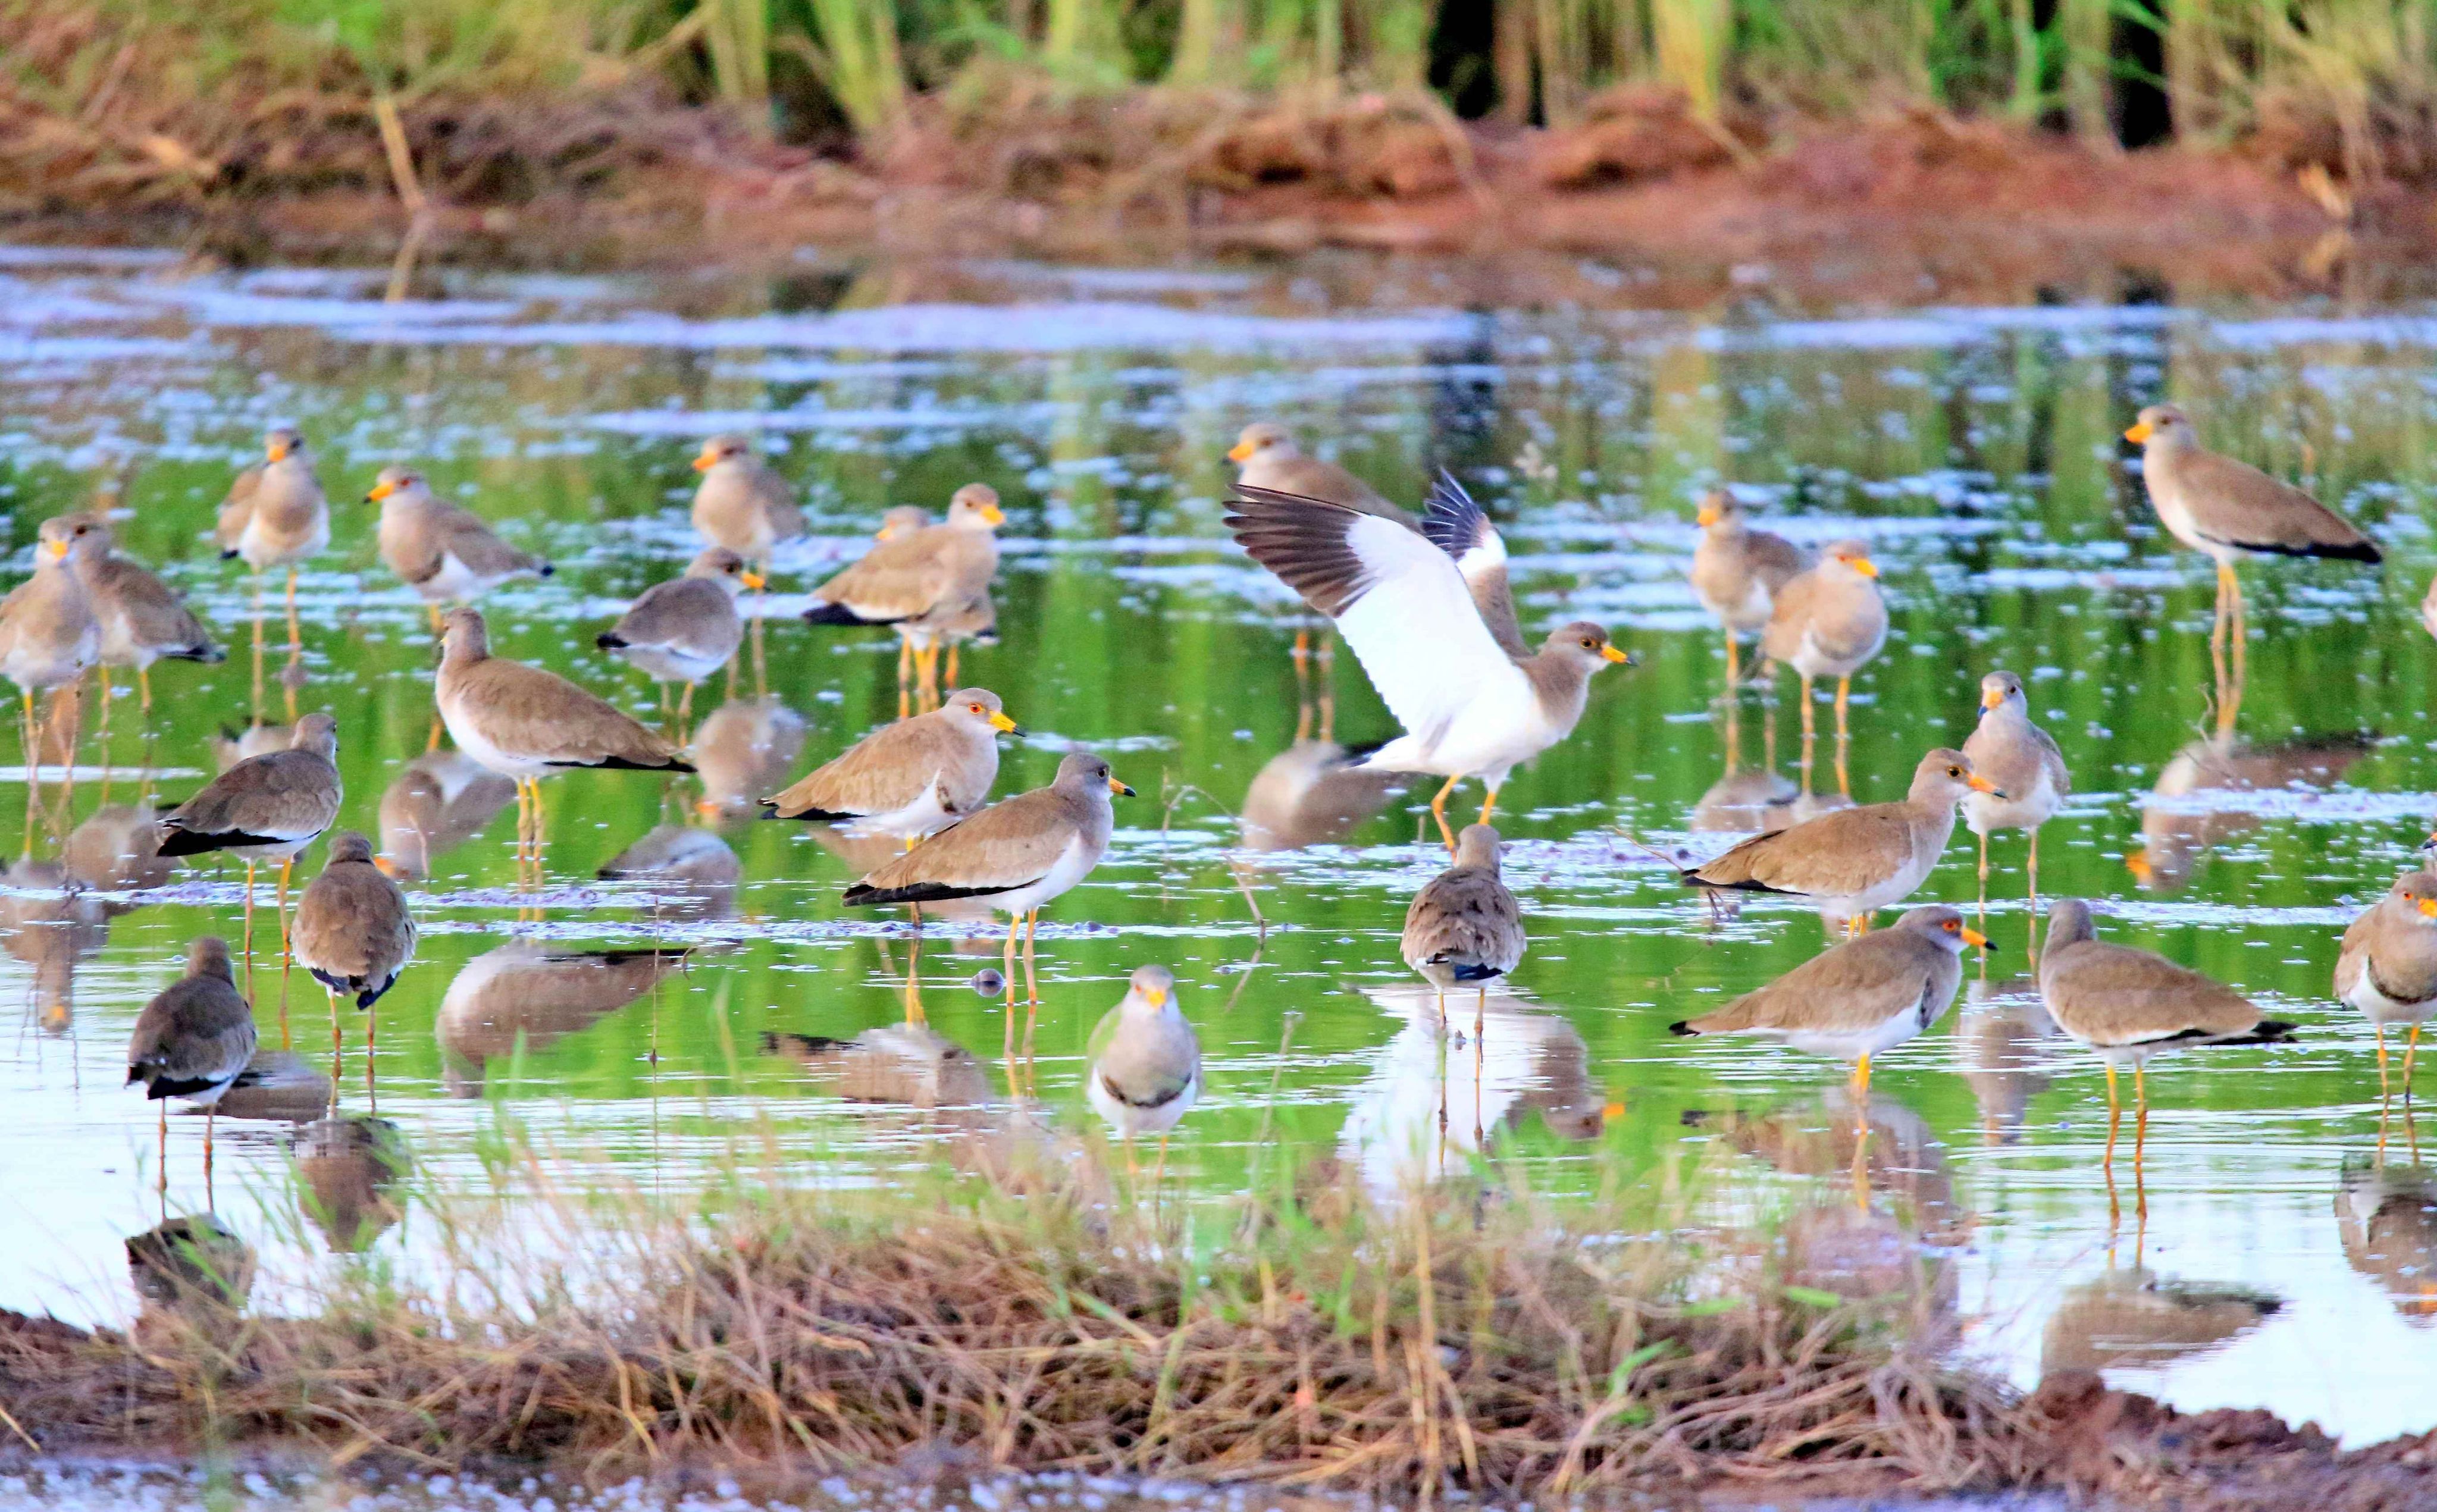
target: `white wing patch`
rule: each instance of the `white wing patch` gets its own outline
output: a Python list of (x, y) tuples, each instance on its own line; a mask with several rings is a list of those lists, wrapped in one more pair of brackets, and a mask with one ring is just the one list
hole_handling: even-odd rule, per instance
[(1453, 560), (1420, 535), (1394, 522), (1363, 514), (1350, 523), (1344, 539), (1363, 566), (1363, 588), (1336, 622), (1383, 701), (1410, 735), (1428, 745), (1435, 742), (1466, 708), (1495, 696), (1528, 702), (1532, 693), (1524, 674), (1493, 638), (1474, 605), (1464, 576)]

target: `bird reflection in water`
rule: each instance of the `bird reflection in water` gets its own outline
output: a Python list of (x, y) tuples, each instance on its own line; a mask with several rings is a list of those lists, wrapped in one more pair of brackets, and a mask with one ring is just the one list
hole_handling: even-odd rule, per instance
[(30, 968), (30, 1005), (43, 1031), (65, 1034), (75, 1022), (74, 979), (80, 965), (98, 953), (108, 942), (109, 906), (58, 862), (22, 859), (0, 873), (0, 948)]
[(2140, 1266), (2110, 1267), (2097, 1277), (2066, 1290), (2045, 1324), (2040, 1360), (2043, 1375), (2064, 1370), (2108, 1371), (2124, 1368), (2157, 1368), (2212, 1352), (2247, 1333), (2282, 1310), (2283, 1300), (2270, 1294), (2242, 1287), (2183, 1281), (2159, 1276)]
[(1972, 1091), (1979, 1109), (1983, 1142), (1990, 1146), (2018, 1143), (2025, 1130), (2029, 1102), (2056, 1080), (2048, 1057), (2061, 1039), (2041, 999), (2035, 979), (1972, 979), (1966, 982), (1964, 1007), (1951, 1041), (1956, 1069)]
[[(1825, 1291), (1849, 1299), (1902, 1300), (1925, 1339), (1949, 1337), (1957, 1328), (1960, 1280), (1954, 1250), (1968, 1241), (1976, 1219), (1958, 1195), (1944, 1148), (1920, 1114), (1892, 1097), (1876, 1093), (1858, 1103), (1847, 1087), (1754, 1112), (1687, 1110), (1681, 1120), (1780, 1174), (1814, 1182), (1817, 1195), (1782, 1211), (1775, 1201), (1762, 1204), (1769, 1217), (1752, 1242), (1767, 1255), (1775, 1281)], [(1851, 1202), (1827, 1195), (1840, 1177), (1851, 1184)]]
[(2353, 1271), (2380, 1287), (2402, 1317), (2417, 1325), (2437, 1326), (2437, 1177), (2421, 1165), (2358, 1159), (2347, 1162), (2333, 1205), (2343, 1252)]
[(1365, 1187), (1376, 1201), (1393, 1202), (1412, 1189), (1431, 1184), (1523, 1130), (1534, 1116), (1556, 1137), (1572, 1142), (1595, 1138), (1618, 1111), (1590, 1075), (1588, 1051), (1581, 1036), (1567, 1019), (1499, 982), (1472, 1002), (1460, 1001), (1455, 1023), (1477, 1017), (1482, 1029), (1476, 1038), (1442, 1020), (1438, 988), (1419, 983), (1365, 988), (1366, 996), (1399, 1027), (1375, 1055), (1372, 1071), (1355, 1090), (1341, 1141), (1341, 1157), (1360, 1171)]
[(1857, 1096), (1852, 1088), (1838, 1086), (1811, 1098), (1786, 1102), (1761, 1112), (1687, 1110), (1681, 1118), (1685, 1125), (1712, 1133), (1736, 1150), (1786, 1175), (1825, 1180), (1843, 1177), (1851, 1183), (1857, 1209), (1869, 1207), (1872, 1195), (1885, 1199), (1908, 1229), (1925, 1243), (1943, 1246), (1967, 1241), (1976, 1220), (1957, 1193), (1944, 1148), (1921, 1114), (1884, 1092)]
[(1697, 799), (1687, 826), (1697, 832), (1772, 833), (1796, 822), (1788, 808), (1800, 796), (1797, 785), (1776, 770), (1775, 701), (1762, 704), (1764, 727), (1762, 765), (1749, 769), (1741, 765), (1741, 704), (1731, 697), (1722, 704), (1725, 761), (1723, 774)]
[(514, 780), (492, 773), (454, 749), (430, 750), (411, 759), (381, 795), (378, 808), (382, 869), (399, 880), (430, 878), (438, 860), (484, 830), (517, 795)]
[(257, 1264), (254, 1248), (209, 1213), (173, 1217), (126, 1240), (124, 1246), (131, 1283), (141, 1307), (135, 1330), (139, 1340), (148, 1332), (199, 1330), (214, 1334), (234, 1328), (250, 1299)]
[(2264, 815), (2244, 809), (2209, 808), (2202, 793), (2332, 788), (2372, 749), (2373, 740), (2361, 735), (2346, 735), (2259, 746), (2222, 736), (2192, 741), (2165, 765), (2141, 815), (2143, 848), (2124, 863), (2144, 890), (2171, 894), (2182, 891), (2207, 851), (2258, 828)]
[(743, 864), (728, 842), (711, 829), (663, 824), (652, 829), (601, 867), (597, 875), (601, 880), (635, 884), (637, 896), (656, 918), (697, 920), (725, 918), (733, 914)]
[(293, 1154), (305, 1211), (324, 1236), (333, 1253), (360, 1253), (400, 1220), (401, 1208), (392, 1190), (412, 1167), (403, 1134), (395, 1123), (377, 1117), (349, 1115), (319, 1120), (299, 1130)]
[(473, 959), (461, 969), (445, 995), (437, 1017), (436, 1036), (444, 1053), (443, 1081), (451, 1096), (471, 1097), (482, 1093), (489, 1062), (515, 1054), (520, 1045), (529, 1052), (538, 1051), (638, 1000), (688, 959), (687, 949), (553, 950), (531, 940), (517, 940)]
[(780, 788), (796, 764), (807, 739), (807, 723), (801, 715), (774, 696), (750, 699), (729, 699), (710, 714), (694, 731), (691, 754), (704, 791), (696, 809), (704, 818), (722, 823), (749, 817), (758, 800)]

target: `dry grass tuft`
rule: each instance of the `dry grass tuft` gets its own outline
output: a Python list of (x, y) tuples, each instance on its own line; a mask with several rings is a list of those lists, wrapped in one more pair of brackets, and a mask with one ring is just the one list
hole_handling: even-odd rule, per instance
[[(977, 1185), (862, 1196), (763, 1190), (706, 1218), (622, 1199), (614, 1214), (562, 1205), (568, 1233), (512, 1259), (506, 1233), (449, 1229), (463, 1269), (416, 1295), (366, 1286), (306, 1318), (229, 1320), (208, 1306), (186, 1327), (155, 1311), (133, 1337), (0, 1331), (0, 1393), (16, 1419), (55, 1444), (311, 1440), (347, 1458), (374, 1451), (457, 1469), (509, 1456), (599, 1478), (683, 1463), (822, 1472), (887, 1463), (918, 1446), (960, 1445), (1013, 1469), (1176, 1473), (1402, 1494), (1456, 1484), (1488, 1495), (1537, 1496), (1721, 1476), (1762, 1482), (1857, 1469), (1938, 1488), (2018, 1479), (2029, 1451), (2021, 1412), (1994, 1388), (1907, 1347), (1906, 1303), (1849, 1303), (1772, 1279), (1754, 1262), (1701, 1259), (1682, 1239), (1617, 1239), (1613, 1225), (1664, 1215), (1555, 1208), (1517, 1189), (1482, 1189), (1383, 1211), (1336, 1188), (1224, 1209), (1097, 1204), (1074, 1181), (1053, 1181), (1021, 1199)], [(601, 1276), (579, 1284), (558, 1278), (578, 1231)]]

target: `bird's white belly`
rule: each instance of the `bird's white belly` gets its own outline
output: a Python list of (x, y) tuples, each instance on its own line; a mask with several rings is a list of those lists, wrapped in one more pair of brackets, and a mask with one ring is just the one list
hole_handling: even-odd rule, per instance
[(559, 769), (535, 758), (504, 751), (485, 738), (481, 730), (457, 708), (455, 700), (443, 700), (440, 704), (443, 721), (459, 749), (478, 763), (495, 773), (514, 778), (542, 777), (554, 774)]
[(1815, 895), (1814, 899), (1824, 915), (1838, 920), (1885, 909), (1903, 899), (1916, 891), (1936, 864), (1937, 858), (1933, 856), (1925, 860), (1911, 858), (1885, 880), (1873, 887), (1853, 895)]
[(1963, 815), (1967, 826), (1976, 836), (2006, 828), (2036, 828), (2052, 817), (2060, 802), (2043, 766), (2041, 776), (2028, 792), (2002, 799), (1974, 791), (1964, 799)]
[(725, 658), (710, 658), (669, 647), (628, 646), (613, 652), (657, 681), (666, 682), (698, 683), (710, 676), (725, 664)]
[(2162, 524), (2183, 545), (2210, 556), (2222, 565), (2230, 565), (2243, 554), (2238, 547), (2204, 539), (2198, 530), (2197, 524), (2180, 494), (2153, 487), (2148, 489), (2150, 501)]
[(329, 530), (326, 513), (317, 514), (312, 528), (305, 539), (292, 547), (284, 548), (267, 536), (262, 527), (263, 514), (258, 509), (249, 519), (239, 542), (239, 554), (251, 568), (258, 572), (269, 566), (284, 563), (296, 564), (319, 555), (329, 544)]
[(924, 783), (919, 796), (897, 809), (862, 817), (841, 827), (846, 833), (888, 835), (903, 839), (925, 837), (943, 827), (956, 817), (938, 801), (938, 774), (935, 773)]
[(1109, 1092), (1096, 1068), (1088, 1079), (1087, 1099), (1090, 1105), (1121, 1135), (1131, 1138), (1168, 1133), (1196, 1104), (1200, 1089), (1200, 1077), (1197, 1071), (1177, 1096), (1154, 1107), (1140, 1107), (1121, 1101)]
[(1877, 1026), (1833, 1033), (1816, 1032), (1797, 1032), (1785, 1035), (1785, 1043), (1807, 1053), (1855, 1061), (1865, 1054), (1875, 1055), (1906, 1042), (1920, 1033), (1918, 1004), (1907, 1004), (1903, 1010)]
[(1430, 764), (1413, 769), (1444, 775), (1484, 775), (1499, 781), (1516, 766), (1534, 758), (1563, 737), (1526, 683), (1519, 681), (1471, 703), (1422, 754)]
[(465, 601), (479, 596), (500, 581), (478, 573), (451, 553), (443, 552), (438, 569), (416, 587), (421, 596), (432, 601)]
[(2391, 999), (2375, 986), (2373, 975), (2366, 963), (2357, 982), (2341, 999), (2376, 1025), (2425, 1023), (2437, 1012), (2437, 1001), (2409, 1003)]
[(991, 897), (991, 907), (1002, 912), (1018, 914), (1043, 906), (1075, 886), (1091, 870), (1092, 859), (1087, 856), (1082, 839), (1078, 835), (1063, 849), (1043, 877), (1027, 886)]

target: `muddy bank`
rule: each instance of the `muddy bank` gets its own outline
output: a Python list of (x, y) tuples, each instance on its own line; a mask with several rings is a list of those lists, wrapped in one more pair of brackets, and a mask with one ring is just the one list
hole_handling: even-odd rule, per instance
[[(922, 1441), (875, 1462), (825, 1443), (716, 1447), (703, 1434), (649, 1457), (562, 1441), (455, 1457), (359, 1431), (359, 1404), (385, 1392), (362, 1377), (299, 1408), (281, 1433), (195, 1435), (171, 1430), (158, 1411), (128, 1412), (129, 1433), (106, 1427), (107, 1412), (60, 1414), (61, 1398), (33, 1384), (37, 1377), (74, 1378), (157, 1408), (166, 1361), (125, 1336), (0, 1313), (0, 1403), (18, 1446), (0, 1457), (0, 1507), (17, 1493), (35, 1504), (80, 1485), (132, 1505), (162, 1505), (158, 1491), (201, 1480), (206, 1440), (215, 1472), (272, 1503), (327, 1479), (402, 1509), (447, 1503), (478, 1487), (490, 1504), (626, 1505), (777, 1503), (842, 1506), (1188, 1506), (1329, 1508), (1342, 1482), (1236, 1456), (1161, 1463), (1167, 1484), (1131, 1481), (1120, 1467), (1132, 1456), (1113, 1443), (1114, 1461), (1078, 1475), (1008, 1450), (1012, 1430), (998, 1444)], [(2265, 1411), (2227, 1409), (2184, 1415), (2140, 1394), (2111, 1389), (2092, 1371), (2055, 1372), (2017, 1411), (1966, 1422), (1946, 1451), (1972, 1469), (1955, 1481), (1912, 1474), (1900, 1459), (1858, 1465), (1832, 1451), (1808, 1466), (1801, 1451), (1762, 1472), (1746, 1453), (1709, 1451), (1681, 1440), (1633, 1476), (1605, 1482), (1593, 1497), (1600, 1504), (1659, 1507), (1832, 1504), (1848, 1512), (1874, 1506), (2171, 1508), (2181, 1512), (2410, 1512), (2437, 1503), (2437, 1432), (2345, 1451), (2313, 1425), (2290, 1426)], [(1476, 1487), (1451, 1464), (1444, 1487), (1456, 1497), (1513, 1502), (1517, 1488)], [(529, 1378), (525, 1412), (552, 1437), (546, 1382)], [(778, 1356), (836, 1341), (809, 1336), (757, 1341)], [(653, 1388), (639, 1377), (616, 1411), (633, 1415)], [(1896, 1439), (1920, 1431), (1916, 1420), (1881, 1424)], [(869, 1404), (832, 1400), (826, 1411), (853, 1416)], [(1356, 1495), (1413, 1495), (1372, 1484)], [(233, 1378), (215, 1384), (242, 1394), (250, 1382)], [(1179, 1399), (1166, 1409), (1191, 1413), (1198, 1404)]]
[(1116, 264), (1199, 257), (1270, 261), (1335, 249), (1432, 259), (1459, 298), (1514, 305), (1564, 301), (1684, 308), (1768, 288), (1789, 297), (1893, 304), (2129, 295), (2396, 298), (2425, 293), (2437, 254), (2437, 186), (2348, 186), (2274, 146), (2118, 152), (2055, 135), (1924, 111), (1795, 129), (1692, 121), (1672, 96), (1624, 92), (1586, 125), (1562, 131), (1493, 127), (1372, 98), (1298, 109), (1216, 104), (1201, 114), (1169, 98), (1021, 107), (984, 119), (932, 118), (880, 153), (836, 156), (752, 142), (702, 117), (638, 98), (591, 175), (504, 174), (496, 131), (477, 160), (451, 120), (412, 121), (422, 217), (410, 217), (372, 142), (338, 135), (331, 170), (311, 178), (237, 172), (146, 196), (48, 195), (0, 216), (0, 237), (181, 246), (214, 263), (273, 258), (665, 269), (784, 266), (803, 249), (907, 258), (1024, 256)]

